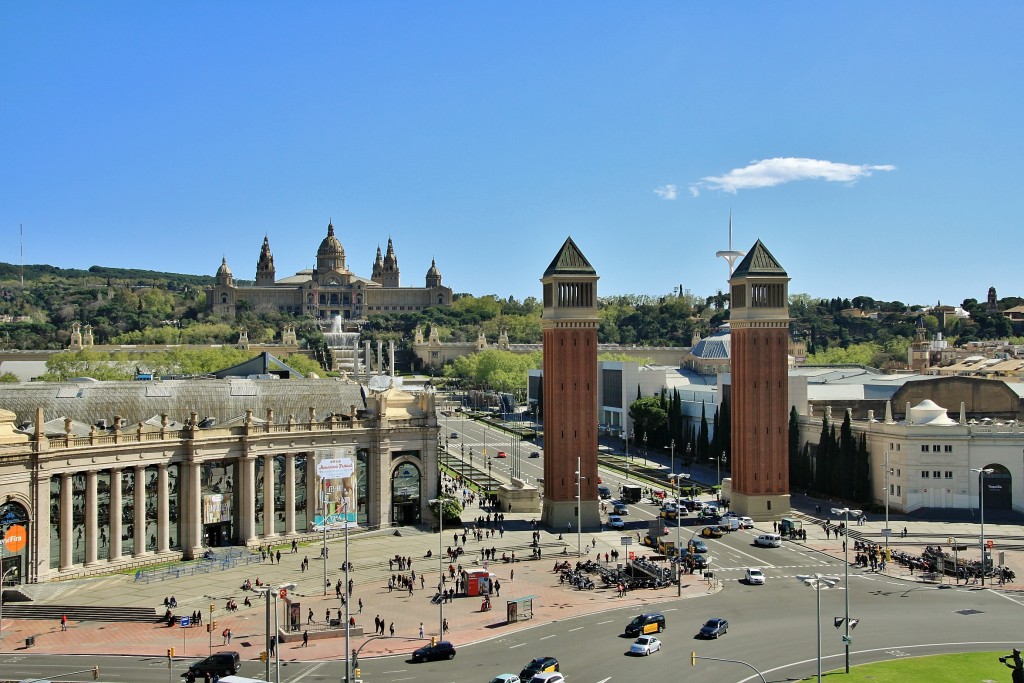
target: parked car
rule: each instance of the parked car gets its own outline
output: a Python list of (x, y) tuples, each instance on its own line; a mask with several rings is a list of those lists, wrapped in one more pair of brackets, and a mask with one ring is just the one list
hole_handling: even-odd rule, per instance
[(657, 651), (661, 649), (661, 641), (657, 638), (653, 636), (640, 636), (631, 646), (629, 652), (634, 655), (649, 655), (653, 652)]
[(623, 529), (625, 525), (624, 520), (620, 516), (616, 515), (610, 515), (607, 524), (609, 528), (616, 529)]
[(234, 675), (240, 668), (240, 654), (236, 651), (228, 651), (211, 655), (201, 660), (190, 665), (188, 670), (195, 673), (201, 678), (204, 673), (215, 674), (219, 676)]
[(765, 582), (765, 576), (761, 569), (753, 568), (747, 568), (745, 574), (745, 580), (748, 585), (763, 585)]
[(740, 517), (740, 524), (741, 528), (746, 529), (754, 529), (754, 523), (752, 518), (748, 517)]
[(431, 645), (427, 645), (419, 648), (414, 651), (411, 658), (414, 663), (418, 662), (445, 659), (449, 660), (454, 659), (456, 652), (453, 644), (448, 641), (441, 641)]
[(700, 533), (702, 537), (709, 538), (722, 538), (722, 532), (720, 528), (711, 526), (707, 526), (702, 528)]
[(704, 638), (718, 638), (727, 633), (728, 625), (728, 620), (717, 618), (707, 620), (700, 630), (699, 635)]
[(665, 630), (665, 618), (663, 613), (644, 613), (631, 620), (626, 626), (624, 630), (625, 635), (630, 636), (636, 636), (645, 635)]
[(546, 672), (555, 672), (559, 671), (559, 664), (557, 659), (553, 657), (548, 656), (544, 657), (539, 657), (532, 660), (524, 667), (519, 676), (522, 681), (530, 681), (536, 674)]

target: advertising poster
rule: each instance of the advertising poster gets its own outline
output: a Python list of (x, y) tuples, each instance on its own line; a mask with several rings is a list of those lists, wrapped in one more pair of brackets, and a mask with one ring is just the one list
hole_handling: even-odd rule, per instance
[(351, 447), (316, 450), (316, 469), (319, 494), (317, 498), (313, 527), (317, 532), (326, 529), (338, 529), (356, 526), (358, 513), (356, 496), (357, 478), (355, 449)]

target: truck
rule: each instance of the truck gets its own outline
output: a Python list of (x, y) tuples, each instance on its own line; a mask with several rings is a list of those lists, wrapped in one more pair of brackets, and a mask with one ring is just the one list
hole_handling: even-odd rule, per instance
[(642, 495), (642, 489), (640, 486), (632, 485), (623, 485), (621, 488), (621, 498), (624, 502), (631, 503), (636, 503), (640, 502)]

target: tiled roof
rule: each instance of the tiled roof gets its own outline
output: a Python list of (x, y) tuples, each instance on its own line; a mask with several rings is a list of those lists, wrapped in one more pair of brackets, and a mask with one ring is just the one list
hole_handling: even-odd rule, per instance
[(763, 275), (782, 276), (787, 276), (786, 272), (775, 258), (767, 249), (759, 239), (732, 273), (732, 277), (742, 277)]
[(572, 239), (568, 237), (544, 273), (544, 277), (555, 275), (596, 275), (596, 271), (579, 249)]

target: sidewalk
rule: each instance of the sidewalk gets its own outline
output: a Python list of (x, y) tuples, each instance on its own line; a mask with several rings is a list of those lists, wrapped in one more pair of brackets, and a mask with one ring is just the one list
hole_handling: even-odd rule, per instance
[[(255, 660), (264, 649), (266, 608), (261, 598), (240, 588), (246, 578), (274, 585), (289, 582), (299, 584), (288, 596), (299, 603), (303, 624), (311, 608), (315, 619), (322, 622), (328, 608), (335, 617), (340, 606), (332, 585), (345, 575), (340, 567), (344, 559), (344, 544), (333, 540), (329, 545), (328, 579), (332, 586), (323, 596), (323, 567), (319, 545), (301, 546), (297, 555), (282, 547), (282, 565), (261, 564), (148, 584), (135, 583), (132, 576), (116, 575), (55, 585), (52, 594), (37, 602), (52, 604), (150, 606), (162, 613), (164, 597), (174, 595), (178, 603), (177, 616), (202, 610), (204, 625), (187, 629), (151, 624), (91, 622), (69, 622), (68, 632), (61, 632), (59, 621), (3, 620), (3, 652), (119, 654), (163, 657), (174, 646), (177, 658), (194, 659), (213, 651), (238, 650), (244, 660)], [(440, 609), (429, 601), (438, 582), (438, 535), (402, 528), (402, 536), (361, 534), (351, 541), (349, 550), (354, 588), (350, 612), (369, 635), (352, 638), (352, 647), (360, 650), (360, 658), (410, 652), (440, 631)], [(676, 599), (677, 587), (632, 591), (620, 599), (613, 588), (579, 591), (559, 584), (558, 575), (552, 569), (556, 561), (576, 562), (575, 536), (558, 543), (557, 536), (541, 530), (543, 559), (489, 564), (501, 586), (500, 596), (492, 598), (493, 610), (480, 613), (481, 598), (464, 597), (443, 606), (451, 631), (446, 637), (458, 646), (505, 635), (538, 624), (619, 608), (624, 621), (653, 603)], [(494, 546), (498, 554), (515, 551), (517, 558), (529, 557), (533, 515), (507, 513), (504, 536), (476, 542), (468, 538), (461, 564), (469, 571), (479, 568), (480, 548)], [(322, 660), (344, 658), (345, 638), (315, 639), (313, 630), (307, 648), (301, 642), (281, 644), (281, 661)], [(405, 590), (388, 591), (389, 572), (387, 559), (396, 555), (409, 556), (417, 576), (412, 596)], [(506, 625), (505, 599), (535, 595), (533, 620)], [(694, 598), (718, 591), (697, 574), (684, 577), (683, 598)], [(609, 531), (583, 535), (584, 544), (596, 539), (600, 554), (621, 548), (619, 532)], [(396, 629), (394, 639), (370, 635), (376, 614)], [(206, 629), (211, 603), (217, 623), (211, 638)], [(223, 610), (228, 599), (236, 600), (240, 608), (231, 614)], [(234, 633), (229, 647), (220, 633), (227, 627)], [(300, 572), (300, 561), (308, 555), (310, 570)], [(25, 638), (36, 636), (35, 647), (25, 650)], [(481, 511), (469, 507), (462, 518), (475, 517)], [(426, 590), (419, 590), (421, 571), (425, 578)], [(243, 607), (243, 600), (248, 594), (254, 606)], [(441, 540), (445, 547), (454, 539), (448, 535)], [(357, 613), (359, 598), (365, 603), (361, 614)], [(421, 621), (426, 639), (418, 639)], [(639, 556), (650, 553), (630, 546)], [(428, 549), (435, 553), (431, 559), (424, 558)], [(279, 619), (284, 623), (283, 606)]]

